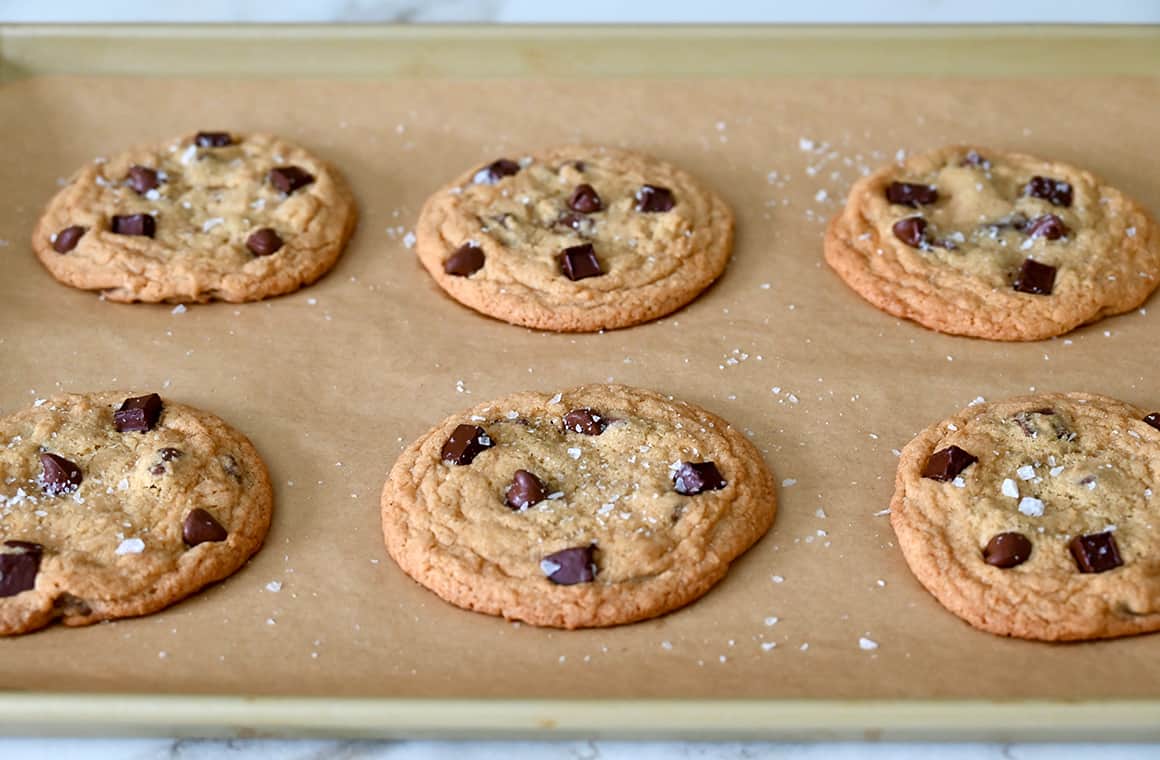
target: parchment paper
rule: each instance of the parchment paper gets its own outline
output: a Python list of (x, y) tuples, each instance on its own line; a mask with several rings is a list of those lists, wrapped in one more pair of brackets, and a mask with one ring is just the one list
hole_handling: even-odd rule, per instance
[[(910, 577), (885, 517), (899, 448), (917, 431), (970, 403), (1036, 390), (1091, 390), (1157, 409), (1160, 308), (1109, 319), (1059, 340), (1007, 345), (942, 336), (878, 312), (849, 291), (821, 262), (821, 231), (860, 169), (894, 160), (897, 151), (965, 141), (1053, 156), (1091, 169), (1155, 210), (1160, 209), (1160, 152), (1154, 150), (1160, 91), (1156, 80), (355, 82), (40, 78), (0, 87), (0, 413), (10, 413), (54, 392), (118, 388), (152, 390), (214, 411), (253, 437), (276, 482), (276, 515), (265, 549), (235, 577), (158, 615), (80, 629), (57, 628), (0, 642), (0, 681), (5, 689), (290, 695), (518, 697), (871, 697), (1080, 698), (1160, 696), (1160, 636), (1063, 646), (1011, 641), (974, 631), (942, 608)], [(378, 496), (386, 472), (402, 447), (445, 414), (521, 388), (548, 389), (606, 380), (652, 386), (705, 406), (750, 431), (782, 483), (775, 528), (702, 601), (662, 619), (626, 627), (568, 633), (521, 626), (450, 607), (405, 577), (386, 556), (380, 536)], [(603, 335), (540, 334), (484, 318), (442, 296), (403, 241), (426, 194), (463, 169), (539, 146), (577, 140), (639, 148), (678, 163), (718, 190), (738, 213), (735, 256), (722, 279), (696, 303), (660, 322)], [(344, 169), (361, 203), (361, 227), (333, 274), (297, 294), (261, 303), (190, 306), (115, 305), (58, 284), (38, 265), (27, 244), (33, 222), (62, 179), (96, 155), (198, 129), (272, 130), (300, 141)]]

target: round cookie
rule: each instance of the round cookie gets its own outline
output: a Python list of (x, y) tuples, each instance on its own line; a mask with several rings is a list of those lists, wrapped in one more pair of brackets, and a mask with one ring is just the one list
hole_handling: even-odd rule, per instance
[(33, 231), (32, 246), (41, 262), (57, 280), (78, 288), (101, 291), (109, 300), (155, 302), (252, 301), (292, 292), (319, 279), (333, 267), (355, 228), (357, 213), (353, 196), (337, 170), (300, 147), (268, 134), (197, 133), (158, 146), (140, 147), (106, 159), (100, 158), (81, 169), (50, 202)]
[(619, 625), (660, 615), (696, 600), (725, 575), (730, 564), (768, 531), (776, 511), (775, 486), (761, 455), (743, 434), (707, 411), (650, 391), (617, 385), (586, 385), (556, 394), (517, 393), (449, 417), (408, 447), (394, 464), (382, 494), (383, 529), (388, 552), (407, 574), (446, 600), (461, 607), (543, 626), (571, 628)]
[(1160, 493), (1160, 416), (1096, 394), (1040, 394), (974, 405), (922, 432), (902, 450), (890, 518), (906, 560), (915, 576), (946, 608), (976, 627), (995, 634), (1042, 640), (1079, 640), (1120, 636), (1160, 630)]
[(260, 547), (270, 524), (273, 497), (266, 468), (249, 441), (214, 415), (149, 394), (144, 396), (108, 392), (55, 397), (0, 420), (0, 635), (23, 633), (44, 627), (57, 619), (70, 627), (149, 613), (163, 608), (236, 571)]
[(517, 160), (501, 159), (465, 174), (434, 194), (424, 205), (416, 226), (416, 250), (423, 265), (452, 298), (482, 313), (518, 325), (554, 331), (581, 332), (627, 327), (664, 316), (692, 301), (714, 281), (725, 268), (732, 246), (733, 214), (723, 201), (682, 170), (642, 154), (601, 147), (563, 146)]
[(1065, 164), (983, 148), (953, 146), (915, 157), (862, 178), (852, 188), (845, 208), (829, 224), (824, 243), (825, 259), (850, 287), (879, 309), (941, 332), (998, 340), (1039, 340), (1059, 335), (1090, 322), (1139, 307), (1160, 283), (1160, 228), (1141, 206), (1087, 172)]

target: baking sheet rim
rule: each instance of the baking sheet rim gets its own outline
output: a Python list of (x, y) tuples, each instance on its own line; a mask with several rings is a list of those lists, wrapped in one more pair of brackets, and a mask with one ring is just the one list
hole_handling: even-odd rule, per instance
[[(922, 739), (1103, 739), (1123, 741), (1160, 740), (1160, 700), (1073, 701), (899, 700), (694, 700), (683, 699), (549, 700), (404, 699), (20, 692), (0, 692), (0, 735), (304, 736), (490, 738), (525, 736), (538, 738), (601, 737), (857, 739), (909, 740)], [(560, 60), (567, 62), (566, 42), (589, 42), (616, 29), (610, 43), (630, 50), (635, 29), (653, 42), (686, 41), (701, 34), (717, 40), (758, 43), (765, 37), (801, 35), (832, 58), (824, 43), (839, 38), (871, 41), (893, 33), (901, 38), (936, 29), (942, 41), (953, 36), (982, 45), (998, 40), (1008, 46), (1022, 37), (1013, 27), (875, 27), (757, 26), (606, 27), (488, 26), (486, 40), (509, 36), (527, 41), (550, 35)], [(0, 82), (5, 79), (11, 40), (20, 39), (22, 53), (49, 41), (108, 38), (180, 40), (196, 44), (206, 38), (255, 37), (274, 31), (270, 44), (325, 35), (329, 40), (349, 34), (435, 44), (446, 35), (465, 37), (466, 27), (402, 27), (171, 25), (0, 25)], [(1147, 47), (1160, 38), (1160, 26), (1119, 27), (1078, 25), (1037, 27), (1023, 33), (1027, 39), (1084, 38), (1118, 54), (1104, 64), (1116, 71), (1159, 73), (1160, 50)], [(114, 74), (121, 60), (102, 61), (99, 47), (73, 47), (70, 65), (81, 67), (100, 62), (94, 74)], [(917, 72), (901, 58), (890, 57), (887, 71), (899, 75)], [(29, 59), (21, 57), (19, 76), (49, 73), (27, 68)], [(654, 73), (653, 68), (645, 64), (621, 72), (626, 75)], [(1117, 36), (1134, 43), (1115, 48)], [(1149, 54), (1144, 62), (1132, 59), (1142, 50)], [(1085, 56), (1062, 56), (1061, 60), (1082, 61)], [(345, 71), (325, 70), (327, 76), (341, 76)], [(851, 66), (858, 56), (843, 56)], [(769, 69), (767, 75), (792, 73)]]

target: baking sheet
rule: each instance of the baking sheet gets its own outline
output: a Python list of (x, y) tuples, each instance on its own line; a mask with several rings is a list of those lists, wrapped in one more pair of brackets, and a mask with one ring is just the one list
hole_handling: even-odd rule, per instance
[[(895, 159), (898, 152), (966, 141), (1052, 156), (1092, 169), (1154, 210), (1160, 209), (1160, 156), (1152, 148), (1160, 91), (1157, 78), (993, 79), (543, 79), (338, 81), (35, 76), (0, 85), (0, 135), (7, 146), (0, 195), (0, 414), (56, 392), (118, 388), (150, 390), (214, 411), (250, 435), (269, 465), (276, 489), (276, 519), (264, 550), (235, 577), (158, 615), (82, 629), (57, 629), (0, 641), (0, 681), (12, 692), (416, 699), (574, 699), (941, 700), (1151, 700), (1160, 695), (1160, 637), (1061, 646), (1005, 640), (974, 631), (938, 606), (908, 573), (885, 517), (898, 449), (917, 431), (981, 396), (991, 399), (1036, 390), (1089, 390), (1160, 408), (1153, 372), (1160, 354), (1155, 308), (1103, 321), (1058, 340), (1006, 345), (942, 336), (878, 312), (851, 293), (821, 262), (821, 230), (860, 171)], [(750, 431), (782, 484), (777, 524), (715, 590), (689, 608), (660, 619), (622, 628), (572, 632), (533, 629), (452, 608), (406, 578), (386, 556), (379, 533), (378, 494), (386, 472), (402, 447), (448, 413), (520, 388), (552, 389), (605, 380), (655, 387), (704, 406)], [(641, 149), (684, 166), (724, 196), (738, 214), (736, 253), (722, 280), (691, 306), (657, 323), (599, 335), (542, 334), (484, 318), (442, 296), (407, 248), (407, 233), (426, 194), (466, 167), (568, 140)], [(93, 156), (197, 129), (271, 130), (298, 140), (343, 168), (361, 204), (361, 227), (336, 269), (320, 283), (291, 296), (248, 305), (117, 305), (55, 283), (38, 265), (26, 242), (35, 218), (60, 181)]]

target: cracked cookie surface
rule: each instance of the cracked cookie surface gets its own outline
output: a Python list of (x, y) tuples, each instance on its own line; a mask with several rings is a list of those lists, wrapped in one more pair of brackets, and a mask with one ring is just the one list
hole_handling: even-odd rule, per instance
[(770, 529), (776, 510), (775, 483), (760, 454), (742, 433), (707, 411), (650, 391), (615, 385), (586, 385), (556, 394), (520, 392), (447, 418), (406, 449), (393, 466), (382, 494), (383, 531), (388, 552), (407, 574), (449, 602), (465, 608), (539, 625), (572, 628), (615, 625), (657, 616), (696, 600), (725, 575), (729, 565)]
[(70, 627), (157, 611), (236, 571), (260, 547), (270, 524), (273, 497), (265, 466), (248, 440), (214, 415), (154, 396), (107, 392), (58, 396), (0, 420), (0, 634), (25, 633), (45, 626), (57, 619)]
[(922, 432), (902, 450), (890, 518), (906, 561), (917, 578), (945, 607), (977, 628), (996, 634), (1043, 640), (1078, 640), (1122, 636), (1160, 629), (1160, 490), (1160, 416), (1093, 393), (1040, 394), (974, 405)]
[(685, 172), (669, 164), (634, 152), (587, 146), (563, 146), (515, 160), (503, 159), (466, 173), (427, 199), (416, 226), (416, 251), (423, 266), (452, 298), (482, 313), (514, 324), (555, 331), (592, 331), (630, 326), (664, 316), (691, 302), (723, 272), (732, 249), (733, 214), (723, 201)]
[(856, 182), (843, 209), (829, 224), (823, 246), (827, 262), (853, 290), (881, 310), (942, 332), (999, 340), (1039, 340), (1062, 334), (1079, 326), (1139, 307), (1160, 284), (1160, 227), (1141, 206), (1087, 172), (1062, 163), (979, 147), (953, 146), (910, 158), (902, 164), (886, 167)]
[(57, 280), (80, 289), (99, 290), (109, 300), (155, 302), (251, 301), (292, 292), (319, 279), (333, 267), (354, 230), (358, 211), (346, 182), (333, 167), (297, 145), (268, 134), (197, 133), (156, 146), (139, 147), (108, 158), (100, 158), (83, 167), (50, 202), (33, 231), (32, 246), (41, 262)]

